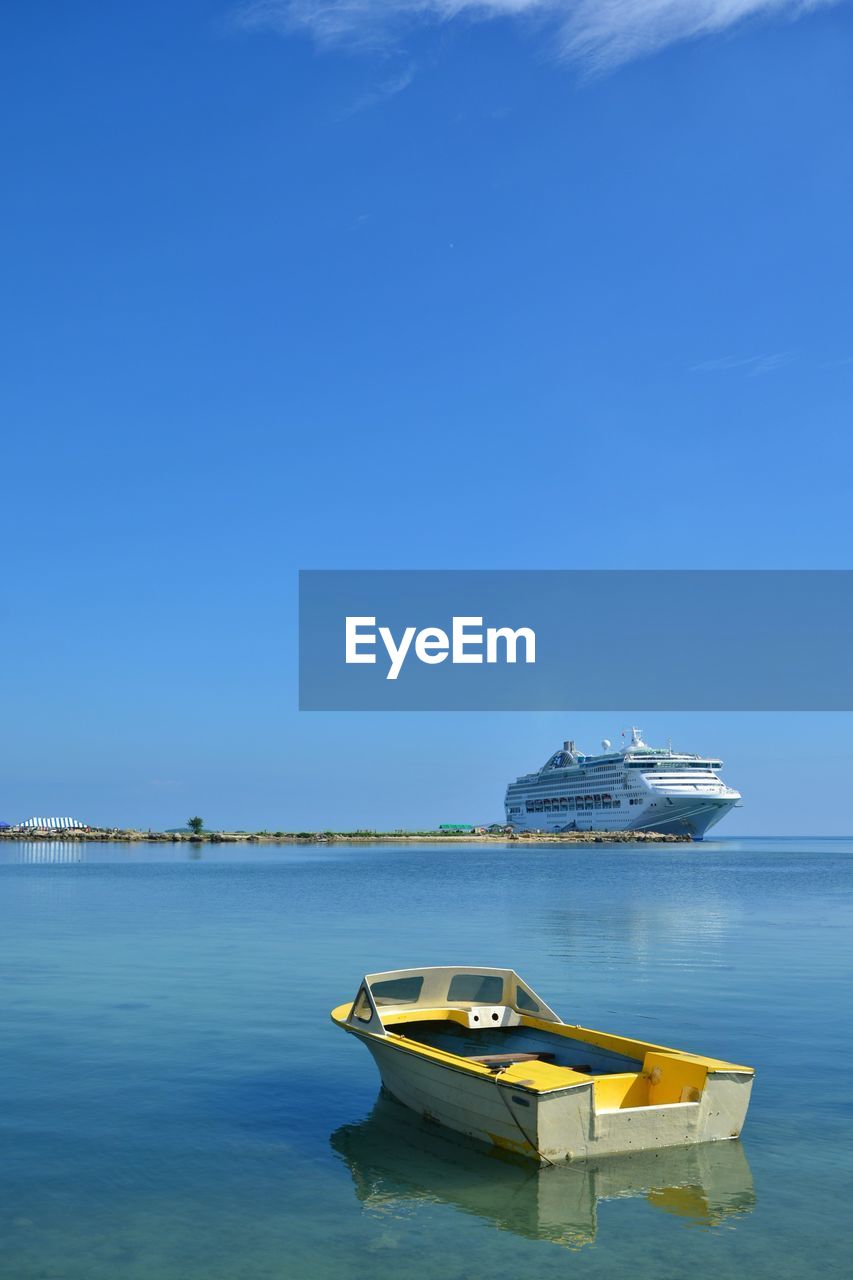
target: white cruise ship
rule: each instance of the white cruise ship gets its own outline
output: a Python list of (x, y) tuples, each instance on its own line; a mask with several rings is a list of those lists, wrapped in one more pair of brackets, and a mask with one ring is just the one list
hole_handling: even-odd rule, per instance
[(566, 741), (538, 772), (524, 775), (508, 785), (505, 801), (507, 823), (519, 830), (550, 832), (577, 830), (613, 831), (640, 830), (689, 835), (698, 840), (742, 798), (720, 778), (721, 760), (650, 747), (643, 742), (640, 729), (634, 728), (623, 747), (615, 750), (607, 739), (602, 744), (602, 754), (586, 755), (577, 750), (573, 741)]

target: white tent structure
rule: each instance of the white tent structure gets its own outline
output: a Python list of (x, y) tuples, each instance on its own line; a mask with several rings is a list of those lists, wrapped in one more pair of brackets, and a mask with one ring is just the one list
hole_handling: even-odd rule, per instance
[(34, 830), (69, 830), (82, 829), (87, 825), (70, 817), (32, 817), (19, 824), (19, 828)]

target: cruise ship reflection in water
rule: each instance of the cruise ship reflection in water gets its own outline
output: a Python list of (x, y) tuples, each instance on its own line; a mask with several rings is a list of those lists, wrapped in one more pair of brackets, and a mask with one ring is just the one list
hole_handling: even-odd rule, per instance
[(740, 1142), (736, 1140), (602, 1158), (543, 1170), (431, 1125), (382, 1093), (368, 1117), (359, 1123), (342, 1126), (331, 1135), (331, 1145), (349, 1166), (358, 1198), (367, 1209), (385, 1214), (396, 1205), (418, 1201), (448, 1204), (463, 1212), (487, 1219), (499, 1228), (532, 1239), (543, 1239), (577, 1250), (596, 1239), (598, 1201), (641, 1196), (657, 1209), (708, 1228), (751, 1212), (756, 1200), (750, 1168)]

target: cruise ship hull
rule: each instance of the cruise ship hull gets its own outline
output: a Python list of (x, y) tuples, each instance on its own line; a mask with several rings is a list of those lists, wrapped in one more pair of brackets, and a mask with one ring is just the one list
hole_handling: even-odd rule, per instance
[(735, 805), (736, 801), (708, 799), (699, 801), (687, 800), (672, 801), (666, 807), (657, 809), (653, 815), (635, 825), (620, 829), (627, 830), (645, 830), (659, 832), (663, 834), (688, 834), (695, 840), (701, 840), (709, 829), (721, 820)]
[(584, 821), (567, 820), (568, 815), (529, 814), (530, 821), (516, 820), (513, 825), (517, 831), (539, 831), (551, 833), (569, 830), (593, 830), (597, 832), (652, 831), (664, 834), (690, 835), (694, 840), (701, 840), (710, 828), (717, 824), (737, 802), (726, 800), (679, 800), (656, 807), (653, 811), (646, 810), (627, 822), (621, 821), (614, 815), (604, 812), (584, 815)]

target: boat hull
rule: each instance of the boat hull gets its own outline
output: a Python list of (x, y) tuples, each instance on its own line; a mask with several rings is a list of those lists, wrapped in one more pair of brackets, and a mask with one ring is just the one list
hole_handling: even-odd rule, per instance
[(748, 1108), (753, 1074), (734, 1070), (709, 1074), (699, 1100), (653, 1106), (604, 1108), (596, 1105), (593, 1080), (543, 1093), (525, 1089), (519, 1082), (503, 1082), (498, 1074), (485, 1076), (429, 1058), (389, 1040), (369, 1035), (359, 1035), (373, 1056), (387, 1091), (411, 1110), (454, 1131), (547, 1164), (604, 1155), (729, 1139), (739, 1136)]

